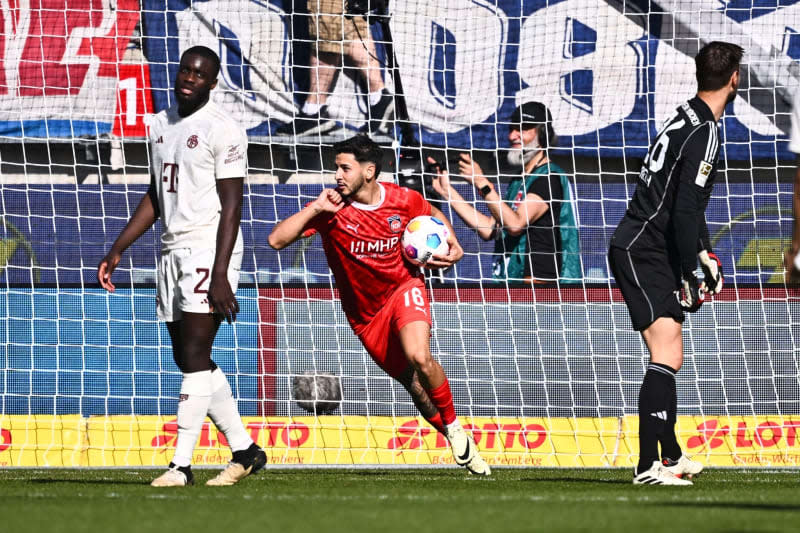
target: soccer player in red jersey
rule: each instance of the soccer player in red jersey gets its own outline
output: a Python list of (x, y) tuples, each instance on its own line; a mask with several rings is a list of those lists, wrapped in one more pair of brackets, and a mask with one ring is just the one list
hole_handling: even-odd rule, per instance
[(269, 236), (269, 245), (279, 251), (304, 236), (320, 233), (326, 258), (336, 280), (342, 307), (352, 328), (374, 361), (385, 371), (403, 385), (426, 420), (448, 438), (456, 463), (479, 475), (490, 475), (490, 467), (481, 457), (474, 442), (458, 422), (448, 381), (441, 365), (432, 357), (430, 349), (431, 322), (429, 301), (422, 272), (403, 258), (400, 244), (401, 236), (407, 223), (416, 216), (431, 215), (443, 220), (450, 230), (449, 251), (446, 256), (434, 256), (425, 266), (429, 268), (448, 268), (462, 258), (463, 251), (448, 220), (418, 193), (391, 183), (381, 183), (376, 181), (381, 169), (382, 155), (380, 147), (365, 134), (334, 144), (336, 155), (336, 189), (324, 189), (317, 198), (300, 211), (277, 224)]

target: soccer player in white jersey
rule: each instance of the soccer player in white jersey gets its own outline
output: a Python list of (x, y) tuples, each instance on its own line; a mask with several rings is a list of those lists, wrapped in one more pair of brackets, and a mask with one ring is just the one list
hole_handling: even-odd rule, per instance
[(149, 141), (151, 152), (151, 186), (127, 224), (98, 266), (97, 277), (101, 286), (112, 293), (116, 289), (110, 279), (125, 250), (160, 218), (163, 226), (161, 255), (158, 268), (157, 311), (159, 318), (166, 321), (172, 344), (175, 362), (183, 374), (177, 413), (178, 433), (175, 453), (167, 471), (152, 482), (153, 487), (192, 485), (191, 457), (207, 414), (224, 435), (233, 452), (232, 462), (206, 485), (231, 485), (262, 468), (267, 456), (252, 440), (243, 425), (227, 379), (211, 358), (212, 344), (222, 320), (234, 321), (239, 308), (235, 296), (243, 250), (240, 222), (248, 138), (242, 128), (210, 100), (210, 93), (217, 83), (220, 61), (215, 52), (197, 45), (183, 52), (175, 82), (176, 104), (156, 115), (149, 125)]

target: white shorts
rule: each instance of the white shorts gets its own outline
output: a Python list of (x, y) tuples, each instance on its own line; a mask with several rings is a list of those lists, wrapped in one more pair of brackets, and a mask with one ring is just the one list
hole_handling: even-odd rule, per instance
[[(207, 297), (215, 255), (215, 249), (199, 249), (181, 248), (162, 252), (159, 264), (157, 286), (157, 316), (162, 320), (169, 322), (181, 320), (183, 312), (200, 313), (210, 313), (210, 308)], [(228, 279), (233, 293), (237, 291), (242, 258), (242, 253), (233, 252), (228, 270)]]

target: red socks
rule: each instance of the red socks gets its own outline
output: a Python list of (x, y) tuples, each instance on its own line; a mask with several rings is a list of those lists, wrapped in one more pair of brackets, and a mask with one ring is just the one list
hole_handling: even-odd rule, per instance
[[(456, 421), (456, 414), (453, 403), (452, 395), (447, 378), (445, 377), (443, 384), (436, 388), (428, 391), (429, 396), (441, 415), (441, 420), (446, 426)], [(439, 429), (432, 420), (430, 422)]]
[(437, 412), (434, 416), (430, 417), (425, 417), (426, 421), (434, 427), (440, 434), (446, 435), (445, 425), (442, 421), (441, 415)]

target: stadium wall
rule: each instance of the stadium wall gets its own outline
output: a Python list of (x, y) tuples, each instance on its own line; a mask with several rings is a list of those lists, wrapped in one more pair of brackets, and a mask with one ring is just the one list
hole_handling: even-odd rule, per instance
[[(11, 285), (47, 284), (51, 285), (96, 284), (96, 266), (132, 213), (147, 187), (139, 185), (50, 185), (5, 184), (0, 189), (0, 197), (7, 212), (2, 219), (5, 247), (0, 266), (0, 282)], [(728, 183), (715, 189), (706, 214), (714, 250), (722, 261), (727, 283), (760, 284), (783, 283), (782, 252), (788, 245), (791, 234), (791, 184), (774, 181), (750, 182)], [(321, 185), (307, 184), (250, 184), (244, 199), (242, 226), (246, 251), (242, 266), (243, 282), (274, 283), (281, 282), (332, 283), (319, 240), (302, 241), (278, 253), (267, 246), (266, 238), (276, 222), (295, 212), (318, 195)], [(612, 231), (624, 213), (634, 186), (617, 182), (577, 183), (578, 222), (585, 283), (608, 283), (609, 277), (606, 263), (607, 245)], [(466, 255), (452, 271), (444, 274), (444, 281), (475, 283), (490, 281), (494, 242), (483, 241), (443, 204), (443, 209), (449, 214)], [(157, 231), (149, 231), (131, 247), (115, 275), (119, 283), (154, 282), (155, 262), (160, 252)], [(474, 200), (474, 189), (460, 184), (458, 189), (467, 200)]]

